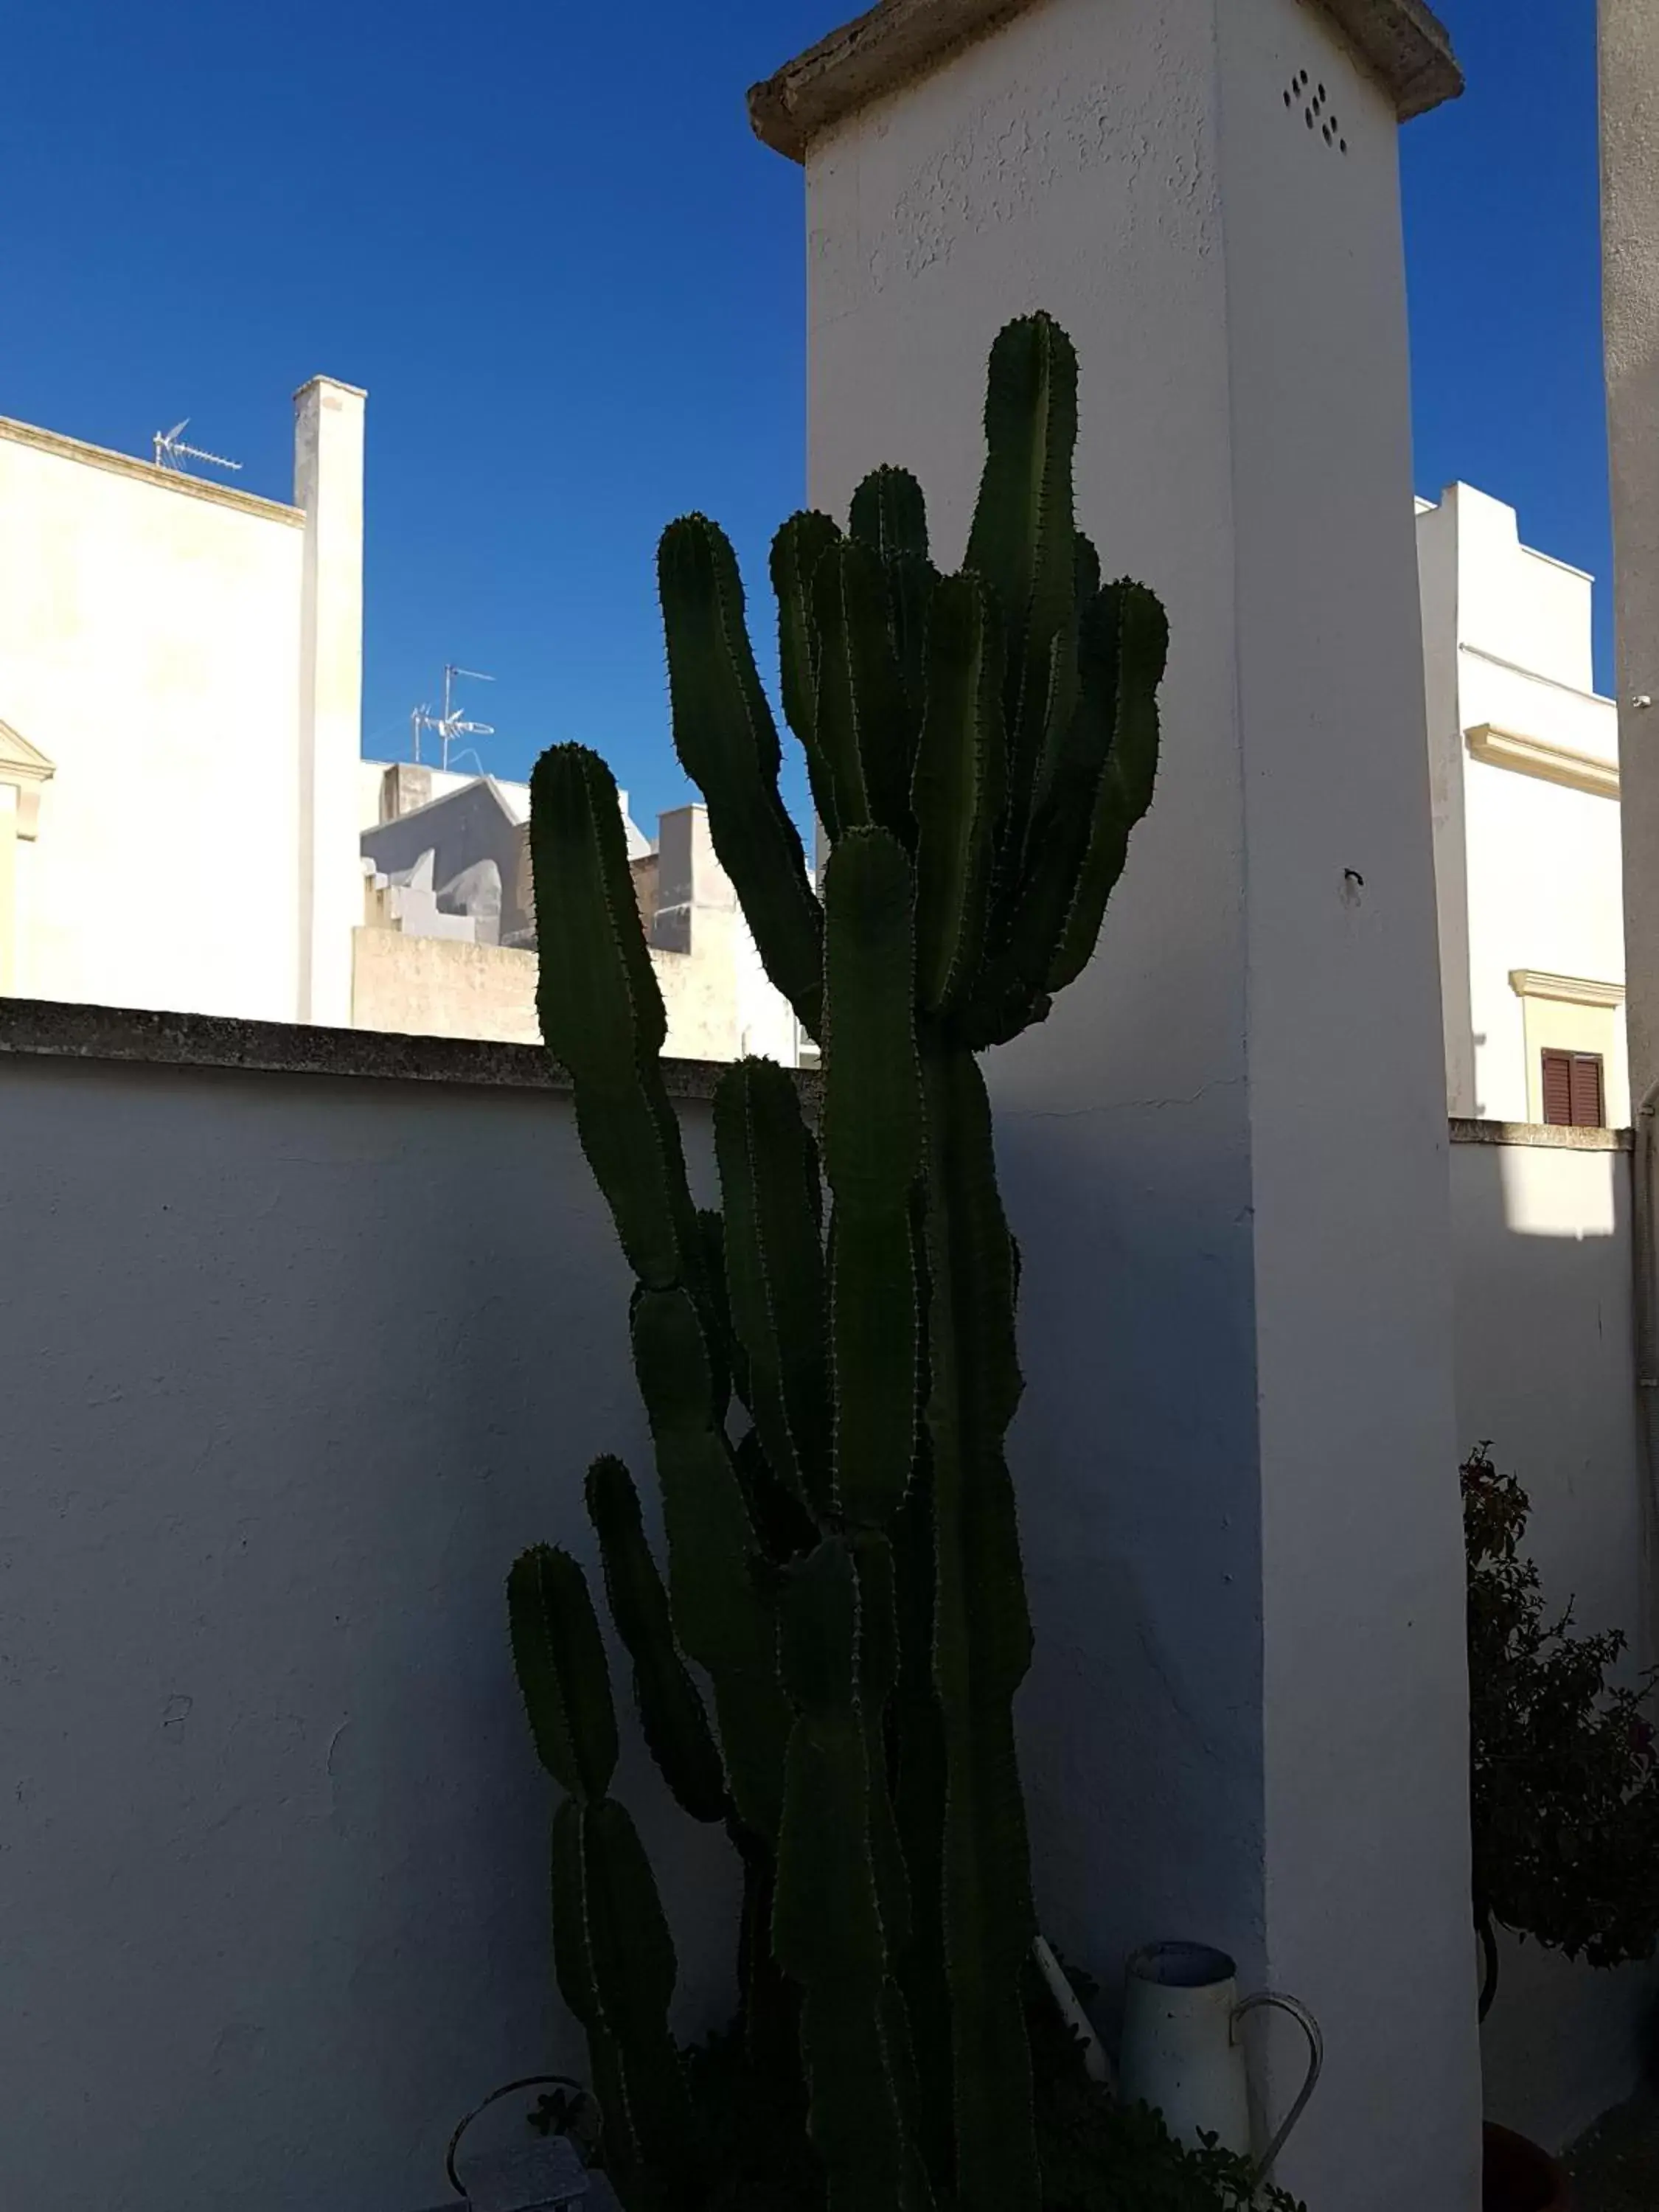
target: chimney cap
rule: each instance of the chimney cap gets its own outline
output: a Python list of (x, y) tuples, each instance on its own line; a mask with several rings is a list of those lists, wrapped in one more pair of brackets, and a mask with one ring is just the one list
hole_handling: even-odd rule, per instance
[[(844, 25), (750, 91), (751, 126), (764, 143), (789, 158), (803, 162), (813, 140), (874, 100), (934, 70), (962, 48), (994, 33), (1034, 4), (1034, 0), (880, 0), (880, 4)], [(1424, 0), (1316, 0), (1369, 71), (1382, 83), (1402, 123), (1460, 95), (1465, 84), (1449, 34)]]

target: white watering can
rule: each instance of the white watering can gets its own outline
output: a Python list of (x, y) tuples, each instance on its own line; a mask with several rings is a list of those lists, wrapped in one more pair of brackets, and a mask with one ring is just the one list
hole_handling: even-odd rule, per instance
[(1249, 2158), (1253, 2149), (1248, 2076), (1242, 2022), (1255, 2010), (1273, 2007), (1289, 2014), (1307, 2037), (1310, 2065), (1300, 2092), (1255, 2166), (1255, 2180), (1265, 2178), (1304, 2111), (1323, 2068), (1322, 2035), (1311, 2014), (1297, 1998), (1267, 1991), (1240, 1999), (1234, 1960), (1218, 1950), (1190, 1942), (1163, 1942), (1140, 1949), (1127, 1960), (1119, 2092), (1125, 2103), (1141, 2101), (1160, 2111), (1172, 2136), (1195, 2145), (1201, 2135), (1214, 2135), (1222, 2147)]

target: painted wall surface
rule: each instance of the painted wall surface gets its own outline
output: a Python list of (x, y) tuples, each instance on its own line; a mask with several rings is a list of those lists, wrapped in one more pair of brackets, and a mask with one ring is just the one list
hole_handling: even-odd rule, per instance
[[(362, 914), (356, 821), (362, 621), (362, 395), (319, 379), (296, 398), (296, 507), (281, 507), (20, 425), (0, 422), (0, 719), (52, 763), (33, 839), (15, 842), (12, 899), (0, 915), (15, 991), (34, 996), (278, 1019), (348, 1018), (352, 927)], [(225, 927), (227, 885), (234, 885), (234, 927)]]
[[(526, 1543), (562, 1540), (592, 1560), (579, 1486), (589, 1457), (614, 1448), (649, 1470), (625, 1334), (629, 1279), (561, 1097), (545, 1093), (26, 1061), (0, 1058), (0, 1197), (11, 1281), (28, 1285), (0, 1336), (8, 1428), (0, 1727), (8, 1778), (0, 1857), (0, 2167), (6, 2204), (128, 2212), (289, 2212), (309, 2205), (405, 2211), (441, 2201), (447, 2130), (489, 2088), (550, 2065), (580, 2069), (581, 2046), (552, 1995), (545, 1857), (553, 1794), (534, 1762), (509, 1664), (502, 1595), (507, 1565)], [(689, 2033), (730, 2005), (726, 1849), (669, 1806), (642, 1752), (630, 1742), (618, 1786), (646, 1825), (677, 1926)], [(704, 1109), (683, 1117), (698, 1176), (708, 1165)]]
[(1659, 972), (1648, 955), (1659, 939), (1659, 758), (1654, 738), (1656, 708), (1638, 702), (1659, 700), (1659, 150), (1652, 120), (1659, 90), (1659, 0), (1599, 0), (1603, 224), (1603, 303), (1613, 533), (1628, 943), (1632, 952), (1628, 1013), (1634, 1092), (1638, 1098), (1659, 1075)]
[[(1084, 366), (1079, 511), (1110, 572), (1141, 574), (1165, 597), (1175, 628), (1160, 787), (1091, 969), (1040, 1031), (993, 1061), (1001, 1156), (1024, 1255), (1026, 1406), (1016, 1433), (1040, 1651), (1025, 1704), (1042, 1911), (1060, 1942), (1111, 1986), (1130, 1942), (1182, 1932), (1223, 1944), (1324, 2014), (1334, 2063), (1287, 2170), (1311, 2201), (1464, 2206), (1474, 2197), (1475, 2035), (1439, 1998), (1468, 1956), (1461, 1554), (1455, 1492), (1443, 1091), (1413, 553), (1395, 118), (1314, 10), (1287, 0), (1053, 1), (823, 137), (808, 159), (811, 500), (837, 510), (870, 465), (902, 460), (928, 487), (940, 557), (958, 558), (975, 487), (985, 353), (1009, 315), (1047, 307), (1079, 339)], [(1340, 121), (1345, 155), (1285, 98), (1304, 68)], [(1352, 1173), (1357, 1133), (1373, 1171)]]
[[(800, 1057), (793, 1012), (767, 977), (729, 879), (713, 853), (704, 808), (694, 805), (661, 816), (659, 852), (647, 863), (651, 911), (643, 916), (666, 1018), (665, 1057), (728, 1062), (755, 1053), (793, 1067)], [(540, 1040), (535, 1006), (538, 967), (535, 952), (503, 945), (452, 942), (405, 925), (362, 928), (356, 931), (351, 1022), (359, 1028), (524, 1042)], [(383, 866), (401, 866), (415, 859), (445, 825), (453, 835), (449, 860), (484, 848), (467, 816), (482, 808), (499, 828), (507, 821), (482, 781), (362, 838)], [(513, 920), (526, 917), (534, 935), (530, 871), (512, 856)], [(371, 901), (371, 923), (391, 921), (382, 902)], [(437, 881), (448, 864), (440, 844)], [(524, 832), (505, 825), (521, 845)]]
[(361, 876), (345, 860), (356, 833), (362, 720), (363, 516), (366, 394), (335, 380), (318, 377), (295, 397), (295, 503), (305, 511), (297, 763), (300, 841), (301, 1015), (310, 1021), (340, 1025), (350, 1019), (353, 931), (360, 917)]
[[(0, 716), (52, 760), (56, 772), (41, 793), (37, 840), (19, 848), (14, 989), (34, 996), (283, 1018), (300, 1012), (297, 741), (302, 529), (293, 511), (201, 495), (156, 469), (116, 473), (87, 449), (27, 443), (0, 428)], [(235, 927), (224, 927), (227, 895), (235, 897)]]
[[(1474, 757), (1467, 734), (1489, 726), (1613, 766), (1618, 758), (1616, 707), (1592, 689), (1591, 577), (1521, 544), (1516, 510), (1466, 484), (1453, 485), (1418, 518), (1450, 1112), (1514, 1122), (1541, 1118), (1538, 1076), (1546, 1045), (1601, 1054), (1608, 1125), (1627, 1125), (1632, 1106), (1623, 1021), (1616, 1002), (1626, 976), (1620, 800)], [(1523, 994), (1512, 980), (1518, 971), (1577, 980), (1593, 988), (1586, 1004)]]
[(407, 933), (400, 928), (367, 927), (355, 932), (351, 1025), (362, 1029), (416, 1035), (469, 1037), (537, 1045), (542, 1041), (536, 1011), (537, 962), (534, 954), (498, 945)]
[[(1516, 1146), (1454, 1146), (1451, 1184), (1456, 1260), (1456, 1341), (1460, 1456), (1486, 1439), (1499, 1465), (1518, 1476), (1534, 1503), (1528, 1540), (1553, 1607), (1573, 1603), (1580, 1629), (1624, 1628), (1632, 1636), (1634, 1658), (1645, 1664), (1650, 1541), (1632, 1368), (1630, 1155)], [(1659, 1983), (1659, 1970), (1597, 1972), (1528, 1946), (1505, 1945), (1498, 2001), (1483, 2033), (1486, 2111), (1553, 2148), (1565, 2143), (1637, 2083)]]

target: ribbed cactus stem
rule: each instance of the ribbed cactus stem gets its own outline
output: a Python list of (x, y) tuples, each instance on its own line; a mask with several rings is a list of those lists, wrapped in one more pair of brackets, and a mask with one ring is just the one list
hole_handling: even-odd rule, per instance
[(1002, 1449), (1022, 1389), (1015, 1350), (1013, 1249), (997, 1190), (988, 1100), (971, 1054), (931, 1054), (924, 1062), (928, 1145), (927, 1237), (930, 1386), (927, 1417), (932, 1450), (936, 1559), (933, 1678), (942, 1717), (945, 1770), (943, 1929), (952, 2022), (957, 2197), (961, 2212), (1037, 2212), (1041, 2198), (1030, 2106), (1030, 2064), (1021, 1995), (1022, 1966), (1036, 1933), (1026, 1829), (1012, 1721), (1012, 1699), (1030, 1665), (1031, 1644), (1012, 1487)]
[(900, 2079), (883, 2015), (889, 1974), (887, 1942), (870, 1838), (871, 1771), (858, 1682), (860, 1588), (851, 1549), (839, 1539), (829, 1539), (795, 1571), (785, 1592), (781, 1620), (781, 1669), (796, 1714), (788, 1745), (772, 1941), (779, 1964), (802, 1988), (801, 2046), (809, 2094), (809, 2130), (826, 2170), (829, 2212), (908, 2212)]
[(826, 873), (827, 1073), (823, 1118), (824, 1163), (835, 1203), (830, 1264), (830, 1341), (835, 1401), (833, 1493), (837, 1510), (854, 1525), (882, 1528), (902, 1504), (915, 1457), (922, 1326), (911, 1200), (922, 1166), (923, 1121), (921, 1069), (914, 1033), (914, 878), (904, 848), (884, 830), (848, 832), (833, 853)]
[(515, 1663), (538, 1751), (549, 1770), (568, 1793), (554, 1820), (552, 1861), (556, 1966), (562, 1995), (587, 2032), (595, 2058), (608, 2153), (643, 2198), (661, 2195), (653, 2177), (678, 2172), (690, 2179), (695, 2137), (683, 2067), (667, 2025), (677, 1973), (673, 1946), (648, 1861), (627, 1811), (607, 1794), (618, 1753), (607, 1664), (585, 1576), (568, 1554), (544, 1546), (522, 1555), (508, 1577), (509, 1618)]
[(701, 1695), (674, 1638), (667, 1595), (646, 1536), (639, 1498), (626, 1466), (612, 1456), (594, 1461), (586, 1485), (589, 1514), (600, 1545), (607, 1600), (614, 1625), (633, 1662), (635, 1699), (648, 1747), (676, 1799), (694, 1819), (711, 1822), (726, 1819), (729, 1808), (724, 1771)]
[(808, 1031), (816, 1036), (819, 1026), (821, 916), (808, 879), (801, 841), (778, 791), (781, 755), (775, 725), (758, 675), (745, 623), (744, 593), (734, 554), (723, 532), (704, 517), (693, 516), (669, 526), (659, 550), (659, 577), (667, 643), (674, 741), (683, 766), (704, 791), (712, 842), (734, 886), (767, 969)]
[[(997, 1188), (991, 1113), (975, 1052), (1019, 1035), (1087, 963), (1154, 782), (1167, 626), (1150, 591), (1109, 583), (1072, 514), (1079, 367), (1066, 333), (1041, 314), (1005, 330), (989, 363), (986, 465), (963, 574), (933, 569), (921, 488), (903, 470), (878, 468), (858, 487), (846, 532), (823, 514), (792, 516), (772, 547), (782, 699), (831, 848), (819, 905), (780, 790), (778, 732), (754, 661), (732, 546), (704, 517), (671, 525), (659, 554), (675, 738), (771, 979), (825, 1049), (818, 1142), (788, 1073), (751, 1059), (722, 1077), (713, 1113), (722, 1213), (696, 1212), (661, 1068), (664, 1008), (635, 902), (615, 786), (593, 755), (558, 747), (537, 769), (532, 797), (544, 1036), (573, 1079), (578, 1128), (636, 1279), (629, 1332), (654, 1451), (666, 1549), (659, 1572), (631, 1479), (617, 1460), (594, 1463), (588, 1499), (646, 1739), (680, 1805), (702, 1820), (725, 1819), (744, 1866), (738, 1983), (756, 2104), (823, 2180), (802, 2212), (1041, 2212), (1022, 1974), (1036, 1923), (1012, 1713), (1032, 1644), (1006, 1438), (1018, 1401), (1016, 1255)], [(674, 1950), (637, 1834), (608, 1792), (618, 1752), (604, 1651), (581, 1572), (563, 1553), (537, 1552), (514, 1570), (513, 1644), (539, 1753), (570, 1795), (554, 1824), (555, 1951), (560, 1984), (584, 2025), (627, 2212), (706, 2209), (667, 2017)]]

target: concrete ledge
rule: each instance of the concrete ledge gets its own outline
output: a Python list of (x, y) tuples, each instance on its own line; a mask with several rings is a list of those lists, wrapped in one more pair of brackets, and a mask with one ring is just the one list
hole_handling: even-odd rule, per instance
[(1632, 1130), (1519, 1123), (1454, 1117), (1449, 1126), (1452, 1144), (1498, 1146), (1593, 1152), (1628, 1152), (1633, 1148), (1633, 1135)]
[[(995, 32), (1034, 3), (1034, 0), (880, 0), (880, 4), (839, 28), (749, 93), (751, 125), (763, 142), (789, 158), (803, 162), (812, 140), (878, 98), (939, 68), (964, 47)], [(1402, 123), (1462, 94), (1464, 82), (1448, 33), (1423, 0), (1316, 0), (1364, 66), (1382, 83)]]
[[(566, 1091), (570, 1080), (541, 1048), (22, 999), (0, 999), (0, 1055), (324, 1077), (430, 1083), (489, 1088)], [(663, 1070), (671, 1096), (689, 1099), (710, 1099), (723, 1068), (715, 1063), (666, 1060)], [(809, 1073), (803, 1081), (815, 1089), (817, 1078)]]

